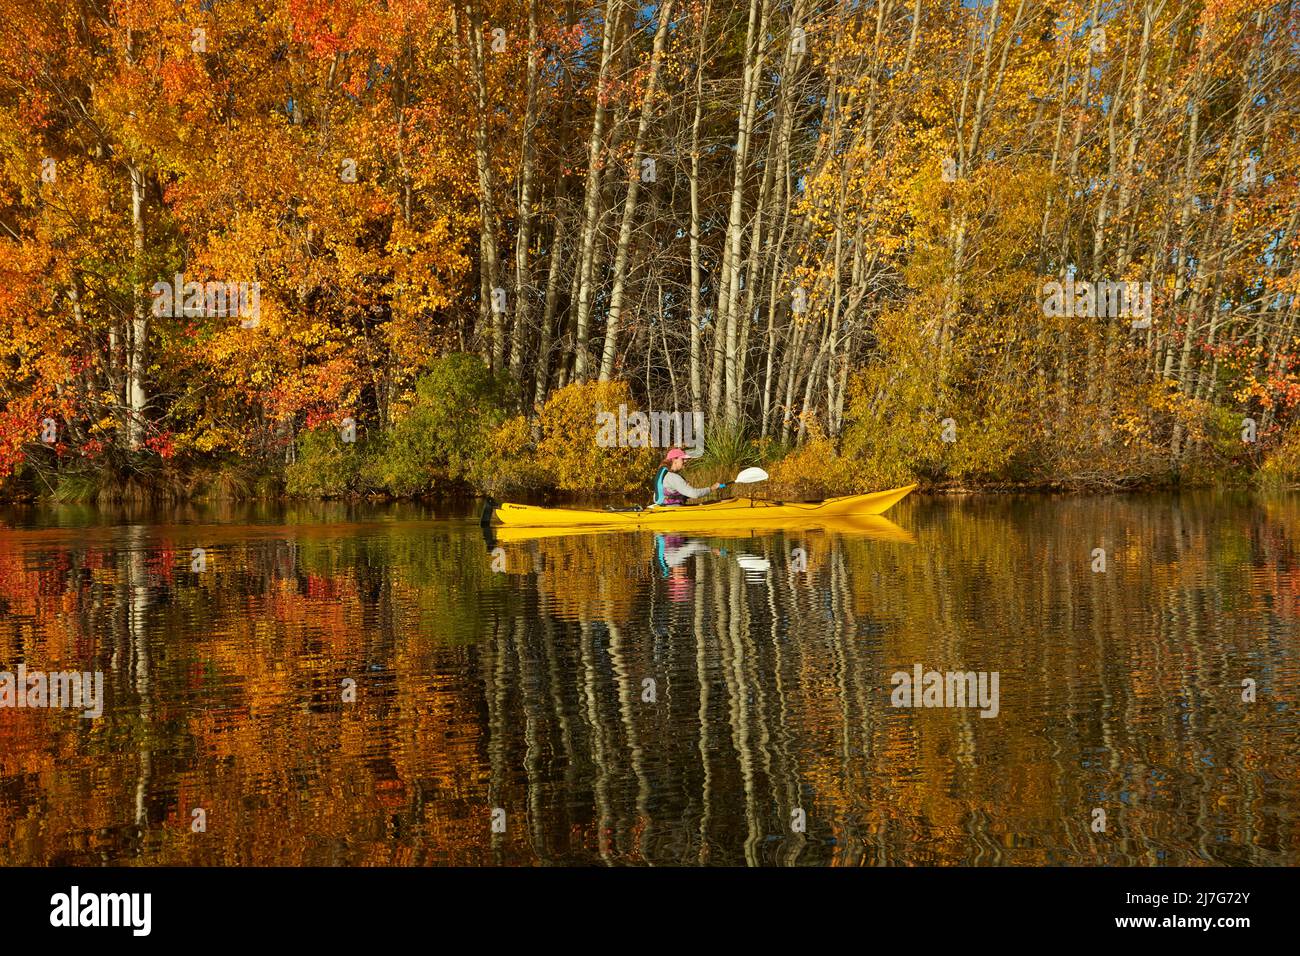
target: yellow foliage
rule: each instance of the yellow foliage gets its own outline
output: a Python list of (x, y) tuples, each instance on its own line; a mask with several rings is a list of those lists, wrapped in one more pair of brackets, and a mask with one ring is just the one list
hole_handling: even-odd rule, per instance
[(1280, 444), (1269, 453), (1260, 470), (1260, 481), (1267, 486), (1294, 486), (1300, 483), (1300, 425), (1286, 429)]
[(771, 468), (767, 491), (774, 497), (795, 500), (813, 500), (858, 490), (853, 462), (838, 455), (832, 441), (810, 423), (810, 439)]
[(593, 382), (571, 384), (553, 393), (540, 412), (541, 439), (537, 447), (538, 463), (559, 490), (625, 494), (648, 489), (659, 454), (655, 449), (646, 447), (603, 447), (599, 440), (603, 415), (611, 415), (618, 421), (622, 405), (628, 415), (637, 410), (627, 382)]

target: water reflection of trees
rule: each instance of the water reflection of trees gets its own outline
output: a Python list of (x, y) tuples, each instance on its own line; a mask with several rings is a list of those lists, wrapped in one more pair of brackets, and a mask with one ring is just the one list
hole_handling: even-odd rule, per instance
[[(809, 531), (715, 540), (667, 578), (654, 560), (654, 535), (578, 536), (507, 545), (506, 573), (497, 575), (472, 527), (356, 520), (317, 526), (129, 526), (0, 533), (0, 665), (104, 668), (108, 710), (99, 722), (60, 712), (0, 711), (0, 862), (457, 863), (847, 864), (1295, 862), (1297, 849), (1296, 600), (1294, 544), (1300, 510), (1288, 504), (1182, 499), (1171, 507), (1149, 499), (913, 506), (906, 517), (915, 545)], [(973, 711), (889, 709), (888, 673), (914, 664), (1002, 672), (1001, 717), (984, 721)], [(1258, 679), (1261, 705), (1240, 704), (1241, 677)], [(208, 547), (209, 572), (188, 571), (189, 549)], [(1108, 548), (1108, 572), (1090, 572), (1091, 548)], [(1108, 834), (1089, 830), (1094, 806), (1107, 808)], [(192, 808), (207, 809), (208, 833), (190, 833)], [(506, 833), (489, 832), (491, 807), (507, 810)], [(357, 703), (341, 702), (343, 679), (357, 680)], [(807, 834), (790, 831), (795, 808), (807, 812)], [(805, 549), (807, 571), (791, 570), (792, 548)], [(763, 573), (741, 565), (739, 553), (766, 560)], [(656, 702), (643, 701), (643, 679), (656, 681)]]
[[(660, 587), (638, 588), (639, 603), (590, 601), (575, 615), (585, 674), (603, 678), (582, 709), (559, 693), (549, 710), (525, 714), (530, 727), (579, 711), (588, 730), (563, 757), (564, 766), (589, 765), (590, 793), (604, 858), (656, 861), (938, 863), (1262, 862), (1295, 856), (1294, 813), (1281, 828), (1264, 792), (1277, 787), (1294, 803), (1295, 728), (1278, 736), (1263, 710), (1243, 707), (1239, 679), (1252, 673), (1278, 699), (1294, 692), (1276, 677), (1295, 673), (1294, 616), (1277, 622), (1259, 569), (1290, 566), (1290, 546), (1242, 549), (1259, 538), (1257, 527), (1212, 522), (1190, 509), (1155, 510), (1141, 503), (1099, 502), (1076, 509), (1070, 527), (1053, 526), (1003, 507), (923, 515), (919, 545), (905, 554), (845, 538), (812, 539), (808, 574), (786, 573), (789, 536), (745, 543), (779, 568), (757, 588), (736, 563), (712, 554), (695, 558), (690, 618)], [(1003, 674), (1003, 717), (983, 722), (974, 711), (890, 711), (886, 676), (917, 661), (940, 667), (997, 670)], [(518, 684), (545, 683), (533, 652), (515, 634), (497, 633), (493, 650), (519, 662)], [(636, 675), (667, 675), (672, 694), (655, 707), (633, 706)], [(1231, 626), (1234, 606), (1281, 640), (1265, 653)], [(546, 568), (576, 549), (563, 540), (534, 545), (533, 565)], [(1090, 570), (1091, 548), (1106, 545), (1112, 560), (1106, 576)], [(807, 838), (790, 833), (790, 812), (799, 806), (809, 814)], [(1108, 836), (1091, 833), (1091, 809), (1107, 809)], [(523, 788), (533, 801), (546, 784), (532, 773)], [(635, 643), (624, 637), (628, 618), (644, 622)], [(540, 855), (566, 856), (573, 848), (537, 846)], [(591, 581), (568, 602), (599, 590)]]

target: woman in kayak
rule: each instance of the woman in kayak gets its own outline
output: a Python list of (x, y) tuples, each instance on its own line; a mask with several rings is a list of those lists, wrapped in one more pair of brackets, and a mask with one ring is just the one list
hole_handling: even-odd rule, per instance
[(680, 448), (674, 447), (668, 451), (655, 479), (655, 505), (683, 505), (689, 499), (698, 498), (724, 487), (720, 482), (706, 488), (696, 488), (690, 485), (681, 474), (686, 458), (685, 452)]

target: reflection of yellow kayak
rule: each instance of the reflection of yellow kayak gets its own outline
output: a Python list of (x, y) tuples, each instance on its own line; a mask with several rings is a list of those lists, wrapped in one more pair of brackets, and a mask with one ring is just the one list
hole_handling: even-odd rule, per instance
[[(799, 516), (765, 520), (751, 524), (738, 517), (734, 521), (695, 526), (688, 531), (694, 537), (717, 538), (732, 538), (770, 531), (824, 531), (875, 540), (912, 544), (916, 540), (910, 532), (884, 517), (864, 515), (859, 516), (811, 518)], [(582, 525), (578, 526), (546, 526), (540, 527), (502, 526), (492, 529), (497, 541), (508, 544), (544, 539), (603, 533), (649, 531), (654, 529), (617, 526)]]
[(787, 503), (748, 498), (736, 498), (696, 505), (652, 507), (639, 511), (612, 511), (596, 509), (554, 508), (506, 503), (494, 509), (495, 518), (504, 526), (517, 527), (573, 529), (583, 527), (665, 530), (685, 530), (726, 525), (736, 529), (746, 529), (795, 524), (817, 524), (825, 520), (880, 515), (916, 488), (916, 484), (877, 493), (838, 497), (810, 503), (795, 502)]

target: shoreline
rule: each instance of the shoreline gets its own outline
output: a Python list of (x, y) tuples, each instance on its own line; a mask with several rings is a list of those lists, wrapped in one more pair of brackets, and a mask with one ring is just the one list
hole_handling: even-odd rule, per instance
[[(539, 491), (506, 495), (488, 494), (467, 489), (437, 493), (397, 495), (382, 493), (360, 493), (332, 496), (291, 495), (286, 493), (263, 495), (198, 495), (183, 497), (157, 495), (101, 500), (62, 500), (50, 495), (26, 495), (0, 498), (0, 507), (66, 506), (106, 508), (328, 503), (355, 504), (441, 504), (482, 502), (488, 499), (540, 505), (625, 504), (633, 496), (561, 491)], [(949, 483), (921, 484), (909, 497), (1001, 497), (1017, 495), (1035, 496), (1090, 497), (1216, 491), (1223, 492), (1282, 493), (1300, 490), (1300, 484), (1284, 483), (1261, 486), (1257, 481), (1227, 480), (1184, 483), (1073, 482), (1064, 480), (1033, 482)], [(813, 501), (845, 495), (872, 493), (883, 489), (872, 488), (815, 496), (753, 494), (731, 496)]]

